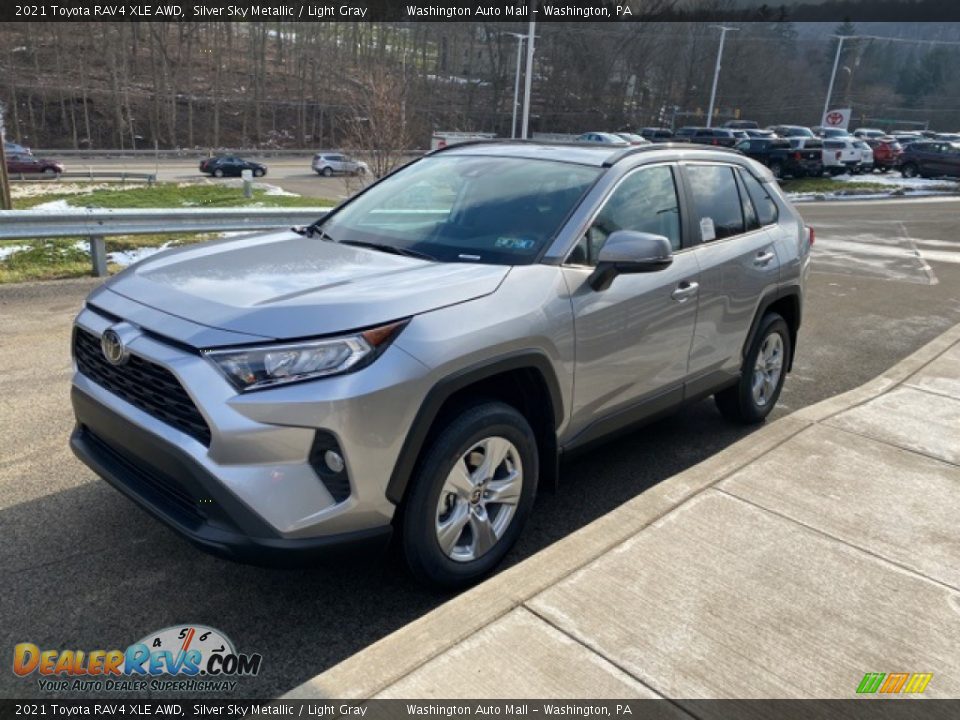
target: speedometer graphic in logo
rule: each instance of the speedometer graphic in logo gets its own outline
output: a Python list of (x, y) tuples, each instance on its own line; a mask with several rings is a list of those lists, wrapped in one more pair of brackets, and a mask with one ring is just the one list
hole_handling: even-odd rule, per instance
[(192, 650), (199, 651), (205, 658), (214, 653), (234, 655), (235, 651), (233, 643), (221, 631), (202, 625), (185, 625), (181, 626), (172, 626), (151, 634), (141, 639), (139, 643), (147, 646), (151, 651), (162, 650), (185, 653)]

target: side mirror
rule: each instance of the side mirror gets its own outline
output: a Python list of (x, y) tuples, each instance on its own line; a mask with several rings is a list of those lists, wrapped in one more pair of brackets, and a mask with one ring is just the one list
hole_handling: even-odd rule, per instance
[(591, 275), (588, 281), (593, 290), (600, 291), (607, 289), (617, 275), (653, 272), (664, 269), (672, 263), (672, 247), (669, 240), (664, 236), (648, 233), (626, 230), (612, 232), (600, 251), (595, 271)]

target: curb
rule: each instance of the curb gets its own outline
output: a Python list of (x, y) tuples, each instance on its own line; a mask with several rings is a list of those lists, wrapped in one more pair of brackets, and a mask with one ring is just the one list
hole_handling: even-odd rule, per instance
[(816, 403), (765, 426), (695, 466), (669, 478), (566, 537), (451, 600), (286, 693), (281, 699), (334, 698), (348, 700), (367, 700), (447, 650), (586, 565), (709, 488), (816, 423), (887, 393), (960, 341), (960, 323), (869, 382), (853, 390)]

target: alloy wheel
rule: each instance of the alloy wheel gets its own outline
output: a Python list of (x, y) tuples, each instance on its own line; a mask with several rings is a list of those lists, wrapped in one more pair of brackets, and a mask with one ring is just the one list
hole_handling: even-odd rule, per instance
[(758, 407), (765, 407), (770, 401), (778, 386), (782, 372), (783, 365), (784, 345), (781, 336), (776, 332), (772, 332), (764, 340), (758, 352), (754, 367), (751, 386), (752, 396), (754, 401)]
[(487, 437), (475, 443), (459, 458), (450, 471), (441, 490), (436, 511), (436, 538), (443, 553), (456, 562), (470, 562), (478, 559), (490, 551), (503, 536), (514, 518), (523, 488), (523, 470), (519, 451), (511, 442), (502, 437)]

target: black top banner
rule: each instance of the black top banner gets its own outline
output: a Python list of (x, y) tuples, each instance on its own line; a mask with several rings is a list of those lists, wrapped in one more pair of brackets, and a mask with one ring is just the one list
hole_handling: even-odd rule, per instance
[(353, 22), (388, 21), (411, 22), (513, 22), (521, 21), (554, 22), (760, 21), (831, 22), (843, 21), (936, 22), (960, 20), (960, 3), (953, 0), (826, 0), (822, 2), (807, 0), (742, 0), (719, 3), (711, 0), (565, 0), (546, 2), (506, 2), (502, 0), (444, 2), (423, 0), (354, 0), (346, 2), (325, 2), (313, 0), (200, 0), (136, 3), (95, 0), (60, 0), (56, 2), (5, 2), (0, 5), (0, 22), (60, 21), (181, 22), (216, 21), (334, 21)]

